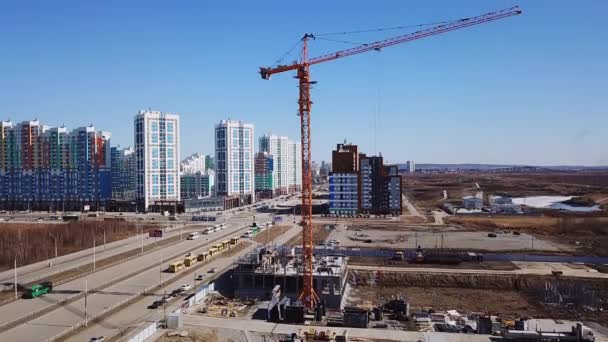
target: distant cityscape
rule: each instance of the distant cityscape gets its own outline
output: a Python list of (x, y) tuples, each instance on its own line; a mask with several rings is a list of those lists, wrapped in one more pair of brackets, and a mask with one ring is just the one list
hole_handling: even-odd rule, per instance
[[(299, 138), (266, 133), (258, 138), (256, 151), (254, 124), (230, 119), (221, 121), (214, 126), (215, 147), (212, 154), (194, 153), (182, 159), (180, 141), (180, 115), (151, 110), (142, 110), (135, 115), (133, 121), (133, 147), (111, 146), (111, 133), (98, 130), (92, 125), (68, 130), (65, 126), (53, 127), (36, 120), (14, 123), (10, 121), (0, 121), (0, 209), (5, 210), (33, 210), (66, 211), (95, 210), (144, 212), (151, 211), (194, 212), (228, 209), (253, 203), (258, 199), (268, 199), (301, 191), (302, 183), (301, 148)], [(411, 160), (404, 164), (384, 166), (382, 156), (373, 157), (358, 153), (355, 145), (338, 144), (331, 161), (313, 162), (312, 173), (316, 183), (329, 183), (330, 200), (327, 212), (334, 214), (379, 213), (400, 215), (401, 179), (398, 173), (415, 173), (415, 164)]]

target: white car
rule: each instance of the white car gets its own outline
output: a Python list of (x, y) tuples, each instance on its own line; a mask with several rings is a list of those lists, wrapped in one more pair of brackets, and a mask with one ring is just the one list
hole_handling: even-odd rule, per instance
[(183, 292), (183, 291), (187, 291), (191, 289), (192, 287), (192, 285), (190, 284), (182, 284), (184, 285), (180, 286), (179, 290)]

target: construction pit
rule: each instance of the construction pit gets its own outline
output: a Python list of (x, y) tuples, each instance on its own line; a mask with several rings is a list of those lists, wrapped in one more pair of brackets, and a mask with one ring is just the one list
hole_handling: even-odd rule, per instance
[[(591, 267), (579, 264), (527, 262), (468, 262), (457, 265), (432, 265), (408, 264), (406, 260), (397, 265), (391, 263), (395, 260), (385, 260), (389, 266), (376, 260), (373, 265), (361, 265), (355, 257), (317, 255), (315, 259), (315, 289), (330, 312), (338, 312), (345, 307), (354, 306), (370, 310), (391, 298), (409, 298), (412, 312), (423, 310), (457, 310), (463, 312), (482, 312), (514, 319), (521, 317), (551, 317), (567, 319), (579, 319), (584, 318), (608, 323), (608, 274), (604, 274)], [(261, 248), (236, 262), (227, 276), (228, 280), (221, 291), (224, 296), (214, 297), (204, 314), (213, 317), (230, 317), (255, 318), (255, 312), (272, 302), (277, 303), (281, 298), (288, 297), (293, 305), (297, 300), (302, 284), (301, 266), (293, 248)], [(407, 324), (402, 328), (410, 329)]]

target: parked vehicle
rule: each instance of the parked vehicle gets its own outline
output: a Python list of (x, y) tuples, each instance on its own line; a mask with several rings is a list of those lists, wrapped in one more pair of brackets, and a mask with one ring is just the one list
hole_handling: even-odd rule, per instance
[(182, 284), (184, 285), (180, 286), (179, 290), (182, 292), (190, 290), (192, 287), (192, 285), (188, 284)]

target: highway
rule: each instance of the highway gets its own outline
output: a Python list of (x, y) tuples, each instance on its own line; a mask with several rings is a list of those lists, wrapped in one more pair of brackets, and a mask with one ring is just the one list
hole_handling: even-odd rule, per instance
[[(93, 249), (89, 248), (81, 251), (61, 256), (55, 260), (51, 259), (20, 267), (17, 269), (18, 277), (18, 283), (25, 284), (44, 279), (52, 275), (85, 265), (93, 262)], [(96, 257), (97, 261), (135, 249), (140, 247), (142, 243), (142, 233), (138, 235), (109, 243), (104, 247), (102, 244), (96, 247)], [(206, 225), (202, 224), (179, 223), (173, 222), (173, 227), (165, 227), (165, 233), (162, 239), (148, 239), (148, 233), (144, 234), (143, 241), (144, 246), (156, 243), (164, 239), (180, 235), (179, 225), (183, 227), (182, 233), (186, 234), (193, 230), (200, 230)], [(11, 288), (14, 280), (14, 270), (11, 269), (0, 273), (0, 282), (5, 284)], [(53, 266), (49, 267), (50, 260)], [(217, 222), (211, 222), (208, 224), (214, 224)]]
[[(163, 308), (153, 310), (146, 308), (155, 300), (160, 299), (163, 293), (162, 289), (155, 291), (154, 296), (147, 296), (138, 300), (125, 308), (108, 316), (101, 321), (79, 330), (72, 336), (68, 340), (79, 341), (88, 341), (89, 337), (100, 336), (112, 337), (120, 334), (130, 327), (138, 326), (142, 322), (155, 321), (163, 317)], [(218, 268), (218, 275), (225, 269), (229, 267), (238, 257), (252, 250), (260, 244), (254, 243), (248, 249), (244, 250), (233, 256), (214, 259), (196, 272), (199, 274), (204, 273), (209, 278), (212, 274), (206, 273), (212, 268)], [(301, 227), (291, 224), (291, 228), (283, 234), (272, 241), (278, 245), (286, 242), (294, 236), (301, 233)], [(166, 285), (167, 293), (185, 283), (192, 283), (193, 275), (183, 275), (183, 276), (172, 279), (170, 284)], [(181, 298), (167, 305), (166, 312), (168, 313), (178, 308), (186, 297)], [(209, 280), (204, 281), (204, 283), (208, 282)]]
[[(247, 224), (234, 224), (230, 218), (227, 229), (195, 240), (185, 240), (181, 242), (127, 261), (87, 276), (87, 283), (90, 293), (87, 297), (87, 312), (92, 315), (134, 295), (151, 286), (158, 285), (161, 277), (160, 268), (161, 253), (164, 261), (162, 269), (167, 268), (168, 264), (176, 260), (182, 260), (185, 253), (192, 249), (200, 251), (209, 247), (214, 240), (220, 237), (236, 235), (244, 230)], [(35, 299), (19, 300), (0, 307), (0, 322), (9, 322), (37, 311), (48, 309), (54, 309), (39, 316), (0, 334), (0, 341), (31, 341), (44, 340), (56, 335), (77, 324), (84, 319), (84, 298), (80, 298), (85, 288), (85, 279), (78, 279), (61, 285), (54, 289), (52, 293)], [(163, 283), (180, 274), (162, 273)], [(69, 303), (58, 307), (53, 304), (73, 298), (79, 298)], [(269, 214), (256, 215), (262, 221), (271, 219)], [(101, 291), (92, 291), (99, 287), (104, 287)]]
[[(217, 217), (217, 221), (192, 223), (190, 214), (178, 215), (180, 221), (170, 221), (156, 213), (144, 214), (126, 213), (119, 216), (115, 213), (106, 213), (103, 217), (120, 217), (129, 221), (134, 219), (137, 223), (146, 224), (153, 218), (155, 223), (160, 219), (166, 220), (165, 235), (162, 239), (147, 239), (148, 234), (144, 234), (143, 242), (144, 246), (156, 243), (164, 239), (180, 235), (180, 233), (186, 234), (193, 230), (200, 230), (206, 226), (225, 222), (229, 219), (240, 218), (243, 224), (251, 223), (253, 212), (245, 210), (252, 210), (253, 206), (246, 206), (241, 212), (236, 209), (223, 212)], [(45, 279), (51, 275), (56, 274), (93, 262), (93, 247), (81, 251), (61, 256), (56, 259), (51, 259), (20, 267), (17, 270), (19, 284), (25, 284)], [(96, 250), (96, 257), (97, 261), (140, 247), (142, 243), (142, 234), (106, 244), (105, 249), (100, 240)], [(14, 280), (14, 270), (0, 271), (0, 290), (12, 289)], [(262, 205), (272, 203), (289, 203), (281, 196), (280, 198), (258, 202)], [(18, 216), (46, 217), (52, 215), (48, 213), (35, 213), (31, 214), (11, 214)], [(203, 215), (215, 216), (220, 212), (207, 212)], [(51, 260), (53, 265), (49, 267)]]
[[(228, 228), (196, 240), (186, 240), (167, 247), (90, 274), (86, 278), (89, 291), (100, 287), (104, 287), (102, 292), (96, 298), (99, 302), (89, 296), (88, 304), (93, 311), (97, 305), (104, 306), (113, 299), (122, 298), (123, 294), (128, 296), (129, 294), (143, 289), (159, 282), (159, 267), (162, 253), (164, 261), (163, 267), (178, 259), (183, 259), (183, 255), (189, 250), (196, 248), (198, 250), (207, 248), (206, 240), (209, 239), (209, 243), (225, 235), (230, 236), (242, 231), (246, 224), (236, 224), (229, 221)], [(28, 316), (33, 313), (56, 308), (55, 304), (82, 296), (85, 288), (85, 280), (80, 278), (58, 286), (49, 294), (39, 298), (31, 299), (22, 299), (0, 306), (0, 320), (2, 326)], [(70, 314), (73, 308), (84, 308), (84, 305), (78, 306), (81, 299), (69, 304), (62, 304), (60, 308), (38, 318), (30, 320), (28, 324), (19, 326), (0, 334), (0, 341), (16, 341), (18, 337), (24, 337), (31, 333), (42, 334), (58, 330), (82, 316), (78, 312)], [(174, 274), (162, 273), (163, 280), (170, 278)], [(47, 326), (41, 331), (33, 327)], [(61, 315), (57, 315), (57, 311), (66, 311)], [(117, 283), (108, 287), (104, 286), (117, 281)], [(265, 218), (270, 220), (269, 215)]]
[[(187, 251), (207, 248), (207, 243), (227, 237), (241, 234), (245, 227), (252, 223), (254, 214), (258, 222), (271, 221), (271, 213), (257, 213), (250, 208), (223, 214), (223, 220), (228, 224), (226, 229), (195, 240), (185, 240), (145, 254), (85, 276), (89, 292), (101, 289), (94, 298), (92, 293), (87, 297), (88, 306), (93, 313), (96, 309), (105, 308), (114, 300), (120, 300), (151, 285), (157, 285), (160, 280), (159, 269), (161, 253), (164, 259), (163, 268), (171, 262), (182, 258)], [(84, 293), (85, 279), (80, 278), (55, 287), (53, 293), (34, 299), (22, 299), (0, 306), (0, 341), (23, 340), (24, 337), (32, 337), (24, 340), (39, 340), (39, 336), (52, 336), (62, 331), (83, 316), (78, 309)], [(136, 237), (117, 242), (116, 246), (108, 247), (105, 255), (100, 251), (103, 247), (98, 247), (97, 260), (123, 251), (139, 247), (141, 241)], [(62, 269), (68, 269), (70, 265), (88, 264), (92, 261), (86, 250), (74, 254), (67, 257)], [(40, 275), (35, 272), (43, 272), (47, 270), (33, 268), (29, 275), (33, 278)], [(162, 273), (163, 282), (174, 274)], [(180, 234), (179, 228), (170, 235)], [(147, 243), (154, 243), (153, 239), (148, 239)], [(60, 310), (66, 311), (57, 316)], [(28, 324), (16, 325), (25, 321)], [(85, 309), (83, 304), (80, 308)]]

